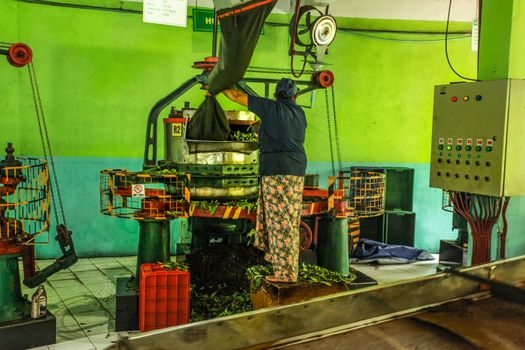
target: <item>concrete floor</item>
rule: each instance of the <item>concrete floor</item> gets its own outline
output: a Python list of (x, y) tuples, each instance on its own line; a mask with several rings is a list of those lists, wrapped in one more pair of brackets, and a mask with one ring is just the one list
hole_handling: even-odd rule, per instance
[[(119, 333), (114, 332), (115, 314), (115, 285), (116, 277), (128, 276), (135, 271), (136, 257), (105, 257), (103, 258), (85, 258), (81, 259), (67, 271), (61, 271), (50, 278), (45, 284), (48, 300), (48, 307), (57, 319), (57, 344), (35, 348), (41, 350), (88, 350), (103, 349), (109, 345), (118, 338)], [(437, 255), (435, 260), (409, 264), (384, 266), (355, 264), (351, 266), (377, 280), (380, 284), (416, 278), (436, 273)], [(39, 268), (43, 268), (52, 262), (40, 259), (37, 263)], [(33, 291), (24, 288), (23, 293), (30, 296)], [(121, 335), (128, 334), (124, 331)]]

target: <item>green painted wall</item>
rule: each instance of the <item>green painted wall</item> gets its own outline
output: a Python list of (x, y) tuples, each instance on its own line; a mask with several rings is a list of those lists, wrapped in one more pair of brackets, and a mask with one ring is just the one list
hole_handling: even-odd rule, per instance
[[(190, 64), (209, 54), (211, 35), (207, 33), (195, 33), (190, 29), (142, 23), (141, 15), (137, 14), (55, 7), (7, 0), (0, 0), (14, 11), (8, 18), (17, 18), (17, 38), (32, 46), (43, 99), (56, 154), (64, 156), (141, 157), (146, 115), (155, 101), (195, 73)], [(428, 162), (433, 85), (456, 80), (444, 61), (442, 35), (390, 35), (379, 33), (372, 35), (382, 38), (340, 32), (332, 48), (329, 63), (336, 76), (336, 94), (341, 125), (348, 146), (344, 150), (344, 159), (362, 161), (380, 160), (418, 162)], [(267, 25), (252, 64), (256, 66), (288, 67), (287, 47), (288, 43), (287, 28)], [(26, 154), (37, 154), (40, 148), (32, 118), (32, 108), (28, 81), (21, 79), (20, 132), (25, 136), (21, 151)], [(316, 101), (315, 109), (309, 116), (311, 129), (307, 143), (311, 161), (326, 160), (326, 134), (323, 121), (324, 99), (321, 95)], [(467, 74), (475, 70), (475, 56), (469, 52), (469, 42), (469, 38), (450, 41), (452, 59), (459, 70)], [(24, 73), (3, 64), (2, 68), (10, 78)], [(202, 92), (197, 89), (190, 97), (195, 105), (200, 104)], [(9, 33), (9, 22), (1, 22), (0, 33)], [(397, 141), (385, 143), (394, 136)], [(5, 40), (14, 40), (8, 34)]]
[[(5, 56), (0, 56), (0, 99), (1, 103), (0, 114), (0, 149), (3, 154), (6, 142), (11, 141), (16, 144), (20, 144), (19, 133), (19, 93), (20, 86), (19, 81), (19, 77), (23, 72), (19, 72), (7, 63)], [(0, 5), (0, 42), (13, 41), (18, 41), (18, 7), (15, 1), (7, 1), (1, 0)]]
[(523, 39), (523, 34), (525, 31), (525, 4), (520, 0), (487, 0), (483, 2), (482, 22), (482, 28), (480, 44), (480, 53), (478, 78), (481, 80), (510, 78), (521, 79), (525, 79), (525, 66), (523, 63), (525, 56), (525, 43)]
[(509, 70), (510, 42), (511, 37), (512, 21), (510, 20), (512, 16), (512, 4), (514, 0), (488, 0), (483, 2), (483, 8), (481, 22), (482, 29), (480, 38), (478, 79), (483, 80), (500, 79), (504, 79), (508, 77)]
[(511, 37), (511, 52), (509, 64), (510, 67), (509, 72), (509, 76), (513, 78), (525, 79), (525, 64), (523, 64), (525, 57), (525, 42), (522, 35), (525, 33), (525, 3), (522, 1), (514, 1), (512, 20), (513, 25)]
[[(0, 40), (25, 42), (32, 46), (40, 87), (61, 179), (65, 205), (80, 254), (84, 256), (124, 254), (133, 254), (137, 246), (137, 225), (133, 222), (105, 217), (98, 213), (98, 171), (107, 167), (139, 169), (143, 154), (146, 118), (150, 108), (156, 101), (196, 73), (190, 64), (210, 54), (211, 33), (194, 33), (189, 29), (142, 23), (141, 14), (79, 9), (40, 5), (12, 0), (0, 0)], [(335, 86), (342, 155), (345, 163), (375, 163), (414, 166), (419, 174), (414, 195), (418, 227), (416, 241), (420, 247), (436, 251), (439, 238), (452, 238), (449, 216), (440, 211), (440, 191), (428, 188), (428, 168), (432, 113), (433, 86), (457, 80), (445, 62), (443, 35), (364, 32), (339, 32), (327, 58), (336, 78)], [(0, 145), (12, 139), (20, 154), (41, 155), (26, 69), (16, 69), (0, 61), (0, 97), (3, 108), (0, 132)], [(329, 171), (328, 135), (326, 126), (324, 92), (318, 92), (312, 109), (307, 112), (309, 126), (306, 147), (311, 166), (323, 174)], [(267, 25), (251, 65), (287, 69), (289, 63), (287, 53), (288, 41), (287, 28)], [(376, 29), (437, 31), (443, 23), (344, 19), (340, 23), (344, 26)], [(475, 76), (476, 58), (470, 51), (470, 38), (453, 35), (448, 47), (454, 66), (464, 75)], [(52, 244), (38, 249), (40, 257), (58, 256), (57, 246)], [(196, 106), (202, 101), (203, 91), (196, 89), (184, 97)], [(516, 253), (525, 251), (525, 242), (520, 242), (515, 249)], [(455, 30), (468, 31), (468, 25), (458, 24)], [(272, 16), (272, 22), (284, 21), (283, 16)], [(224, 102), (224, 108), (234, 108), (230, 103)]]

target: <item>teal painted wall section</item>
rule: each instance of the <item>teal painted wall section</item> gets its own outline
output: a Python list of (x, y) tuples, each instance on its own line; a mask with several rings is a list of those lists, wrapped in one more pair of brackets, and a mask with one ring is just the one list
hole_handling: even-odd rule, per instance
[[(99, 171), (108, 168), (140, 169), (142, 162), (146, 120), (150, 108), (159, 99), (198, 72), (190, 66), (210, 53), (211, 33), (195, 33), (190, 29), (142, 23), (141, 14), (86, 10), (39, 5), (11, 0), (0, 0), (0, 32), (0, 40), (26, 42), (33, 47), (40, 88), (55, 153), (69, 224), (75, 235), (76, 246), (82, 256), (135, 254), (139, 228), (135, 222), (106, 217), (99, 213)], [(452, 238), (449, 215), (441, 210), (441, 191), (428, 188), (428, 167), (432, 114), (432, 86), (458, 80), (445, 63), (442, 34), (347, 33), (339, 32), (328, 57), (329, 67), (336, 75), (335, 87), (342, 158), (345, 164), (385, 164), (414, 167), (416, 171), (415, 210), (417, 214), (416, 243), (419, 247), (436, 251), (439, 238)], [(0, 113), (13, 117), (0, 128), (0, 145), (12, 139), (20, 154), (39, 155), (40, 149), (26, 69), (12, 68), (4, 62), (0, 64), (1, 79), (0, 97), (9, 107)], [(306, 147), (312, 172), (320, 172), (324, 180), (330, 171), (324, 92), (316, 92), (314, 107), (307, 111), (308, 131)], [(251, 65), (287, 69), (289, 62), (287, 54), (288, 40), (287, 27), (266, 26)], [(455, 67), (465, 75), (475, 75), (476, 57), (470, 51), (470, 38), (455, 34), (449, 44), (450, 54)], [(428, 29), (438, 30), (440, 23), (358, 20), (359, 28)], [(508, 212), (522, 220), (510, 227), (525, 228), (525, 220), (522, 215), (524, 203), (521, 199), (513, 202)], [(39, 257), (53, 258), (60, 254), (53, 239), (50, 245), (38, 247)], [(183, 97), (196, 107), (203, 99), (203, 92), (196, 88)], [(508, 247), (512, 254), (525, 253), (525, 243), (521, 241)], [(178, 223), (174, 221), (172, 229), (174, 238), (178, 235)], [(235, 107), (220, 97), (225, 109)], [(182, 99), (175, 106), (182, 107)], [(340, 21), (345, 25), (353, 21)]]
[[(99, 175), (100, 169), (116, 168), (139, 169), (143, 159), (117, 158), (71, 157), (56, 157), (57, 169), (64, 195), (64, 204), (69, 226), (74, 232), (73, 236), (78, 253), (82, 256), (134, 255), (138, 245), (138, 224), (134, 221), (105, 216), (99, 213)], [(416, 212), (416, 235), (415, 246), (435, 252), (439, 249), (439, 239), (454, 239), (457, 235), (451, 228), (451, 214), (441, 209), (442, 190), (429, 188), (429, 165), (414, 163), (352, 163), (343, 163), (343, 169), (353, 165), (362, 166), (397, 166), (415, 168), (414, 189), (414, 212)], [(522, 230), (525, 225), (525, 197), (511, 199), (508, 213), (509, 223), (508, 246), (508, 256), (516, 256), (525, 254), (525, 235)], [(331, 164), (327, 162), (309, 162), (307, 173), (320, 173), (320, 186), (326, 186), (328, 177), (331, 173)], [(40, 258), (54, 258), (61, 254), (56, 243), (52, 238), (50, 244), (39, 246), (37, 251)], [(180, 221), (174, 220), (171, 225), (172, 241), (172, 250), (175, 250), (175, 243), (180, 235)], [(54, 225), (51, 232), (54, 237)]]

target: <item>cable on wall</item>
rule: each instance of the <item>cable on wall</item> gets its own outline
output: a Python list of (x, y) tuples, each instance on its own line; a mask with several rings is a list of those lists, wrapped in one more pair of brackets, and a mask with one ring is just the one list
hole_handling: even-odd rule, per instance
[(449, 0), (448, 12), (447, 17), (445, 35), (445, 54), (447, 62), (451, 70), (459, 77), (465, 80), (474, 81), (479, 81), (476, 79), (474, 79), (466, 77), (458, 73), (454, 68), (450, 60), (448, 52), (448, 35), (450, 19), (451, 10), (452, 0)]

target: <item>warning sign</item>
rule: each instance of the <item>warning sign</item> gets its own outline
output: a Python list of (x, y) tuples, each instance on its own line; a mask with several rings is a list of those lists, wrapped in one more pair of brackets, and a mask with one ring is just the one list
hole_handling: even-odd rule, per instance
[(142, 184), (133, 184), (132, 187), (132, 197), (145, 197), (145, 186)]

